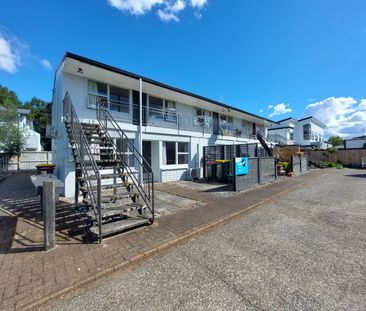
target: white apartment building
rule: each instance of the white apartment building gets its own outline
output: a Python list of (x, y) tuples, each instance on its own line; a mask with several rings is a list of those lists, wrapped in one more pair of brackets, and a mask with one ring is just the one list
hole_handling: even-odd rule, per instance
[(291, 117), (278, 121), (278, 124), (271, 126), (267, 131), (267, 136), (269, 140), (278, 144), (283, 145), (315, 146), (321, 148), (324, 143), (324, 132), (326, 125), (314, 117), (310, 116), (302, 119), (296, 119)]
[(52, 110), (52, 122), (54, 134), (53, 145), (53, 160), (56, 165), (56, 174), (65, 184), (65, 196), (69, 197), (73, 195), (75, 187), (74, 163), (63, 119), (63, 100), (67, 92), (70, 96), (77, 114), (81, 122), (96, 123), (96, 102), (102, 102), (108, 109), (121, 128), (140, 151), (152, 168), (156, 182), (165, 182), (186, 179), (189, 175), (190, 170), (196, 170), (202, 169), (203, 146), (220, 144), (241, 144), (258, 142), (256, 136), (257, 131), (266, 132), (267, 127), (276, 126), (276, 122), (202, 96), (105, 64), (71, 53), (66, 53), (57, 70), (55, 76)]

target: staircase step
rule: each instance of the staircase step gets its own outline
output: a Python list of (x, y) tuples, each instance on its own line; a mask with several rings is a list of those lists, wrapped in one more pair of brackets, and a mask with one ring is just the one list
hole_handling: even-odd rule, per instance
[[(104, 203), (110, 203), (114, 201), (127, 198), (131, 198), (136, 196), (136, 193), (132, 192), (122, 192), (124, 193), (110, 194), (102, 194), (101, 202)], [(87, 205), (90, 205), (90, 200), (88, 199), (83, 199), (83, 203)]]
[[(104, 190), (117, 188), (124, 187), (124, 184), (122, 183), (118, 183), (116, 184), (107, 184), (101, 185), (101, 189)], [(87, 187), (80, 187), (80, 190), (83, 192), (88, 192)], [(97, 189), (97, 185), (94, 185), (90, 187), (93, 189)]]
[[(105, 208), (101, 211), (103, 219), (115, 216), (123, 215), (129, 212), (134, 211), (140, 209), (144, 207), (144, 205), (139, 203), (131, 203), (133, 202), (115, 206), (112, 208)], [(94, 220), (96, 217), (94, 211), (88, 211), (86, 214), (87, 217)]]
[[(149, 219), (141, 217), (138, 217), (134, 218), (129, 218), (118, 221), (117, 221), (102, 225), (102, 236), (107, 236), (116, 233), (124, 231), (130, 229), (142, 226), (150, 223)], [(99, 228), (97, 227), (92, 227), (89, 229), (91, 233), (97, 236), (99, 236)]]
[[(128, 174), (126, 173), (118, 173), (120, 174), (116, 173), (118, 174), (101, 174), (101, 179), (108, 179), (115, 178), (119, 178), (123, 176), (128, 176)], [(91, 180), (96, 180), (96, 175), (92, 175), (88, 178)]]

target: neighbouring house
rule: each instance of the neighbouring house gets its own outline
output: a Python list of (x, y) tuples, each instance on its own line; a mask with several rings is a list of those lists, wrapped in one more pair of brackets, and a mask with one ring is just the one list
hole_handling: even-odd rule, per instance
[(267, 129), (267, 135), (268, 139), (275, 143), (282, 145), (297, 145), (301, 146), (308, 147), (312, 146), (318, 148), (325, 148), (329, 145), (324, 141), (324, 132), (326, 125), (314, 117), (310, 116), (302, 119), (296, 119), (291, 117), (278, 121), (278, 124), (274, 124), (274, 125)]
[(24, 150), (27, 151), (41, 151), (41, 135), (33, 130), (33, 121), (28, 120), (27, 117), (29, 115), (30, 111), (31, 110), (20, 108), (16, 111), (18, 111), (18, 125), (23, 131), (25, 139), (25, 145)]
[(344, 139), (344, 149), (366, 149), (366, 135), (361, 136), (357, 137), (356, 137)]
[[(69, 94), (81, 123), (97, 123), (96, 106), (98, 102), (107, 108), (120, 127), (133, 142), (151, 166), (154, 174), (155, 182), (167, 182), (185, 179), (189, 176), (190, 170), (200, 171), (202, 167), (203, 147), (212, 145), (258, 143), (256, 135), (258, 130), (265, 134), (267, 127), (276, 125), (276, 122), (202, 96), (114, 67), (80, 56), (70, 53), (66, 53), (57, 70), (55, 76), (52, 110), (52, 122), (54, 134), (53, 145), (53, 160), (56, 165), (56, 172), (58, 176), (65, 184), (65, 196), (73, 196), (75, 189), (75, 167), (63, 119), (63, 102), (65, 94)], [(115, 138), (115, 145), (119, 144), (118, 138)]]

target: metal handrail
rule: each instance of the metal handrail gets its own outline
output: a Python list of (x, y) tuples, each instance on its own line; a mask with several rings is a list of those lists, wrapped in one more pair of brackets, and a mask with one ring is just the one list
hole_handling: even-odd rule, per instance
[[(90, 198), (90, 202), (94, 212), (97, 217), (98, 221), (99, 237), (100, 243), (102, 239), (102, 227), (101, 198), (101, 178), (99, 170), (96, 162), (92, 153), (88, 142), (77, 115), (70, 96), (68, 91), (65, 96), (63, 101), (64, 115), (64, 120), (69, 122), (70, 127), (72, 136), (76, 148), (80, 163), (79, 163)], [(97, 193), (95, 194), (92, 187), (89, 177), (88, 171), (85, 164), (84, 157), (86, 155), (90, 163), (96, 177), (97, 183)]]
[[(112, 146), (115, 154), (118, 157), (129, 177), (132, 181), (139, 194), (145, 203), (151, 214), (151, 222), (154, 222), (154, 178), (152, 169), (150, 165), (137, 149), (132, 141), (130, 140), (110, 113), (100, 102), (97, 102), (97, 119), (105, 134)], [(138, 174), (142, 174), (143, 183), (138, 179), (128, 163), (127, 163), (123, 154), (116, 146), (108, 130), (108, 124), (110, 124), (116, 133), (118, 133), (120, 139), (122, 139), (122, 144), (126, 144), (126, 146), (132, 155), (134, 159), (139, 165), (140, 169)]]

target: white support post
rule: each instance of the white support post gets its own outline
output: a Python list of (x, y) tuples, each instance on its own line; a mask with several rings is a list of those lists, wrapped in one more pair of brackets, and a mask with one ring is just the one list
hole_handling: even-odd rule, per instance
[[(143, 150), (142, 145), (142, 132), (143, 120), (142, 115), (143, 117), (142, 111), (142, 107), (143, 107), (142, 103), (143, 99), (142, 90), (142, 80), (140, 77), (139, 84), (139, 126), (138, 145), (139, 146), (138, 148), (141, 155), (142, 155)], [(143, 183), (143, 165), (140, 165), (139, 172), (139, 179), (141, 186)], [(141, 162), (142, 164), (143, 160), (141, 157)]]

